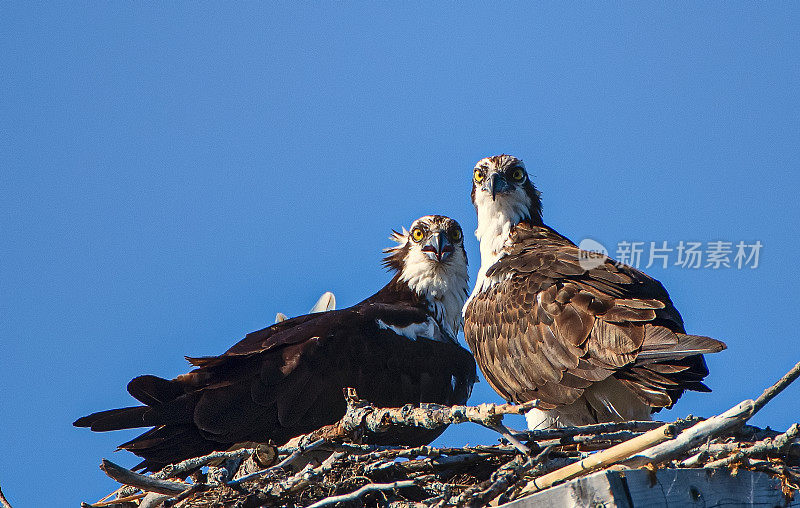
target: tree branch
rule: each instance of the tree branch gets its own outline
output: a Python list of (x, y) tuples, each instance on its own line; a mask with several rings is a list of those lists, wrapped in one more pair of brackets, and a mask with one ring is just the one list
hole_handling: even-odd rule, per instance
[(139, 490), (164, 494), (178, 495), (190, 487), (190, 485), (180, 482), (162, 480), (133, 472), (106, 459), (102, 459), (100, 467), (109, 477), (120, 483), (136, 487)]
[(10, 504), (4, 495), (1, 488), (0, 489), (0, 507), (5, 508), (12, 508)]
[(354, 501), (366, 494), (372, 492), (398, 489), (399, 488), (412, 487), (417, 483), (413, 480), (406, 480), (402, 481), (396, 481), (391, 483), (377, 484), (369, 484), (362, 487), (355, 491), (348, 494), (333, 496), (323, 499), (309, 506), (308, 508), (321, 508), (319, 507), (334, 505), (341, 502)]
[(529, 482), (519, 495), (524, 495), (548, 488), (558, 482), (569, 480), (595, 470), (603, 468), (616, 463), (623, 459), (657, 444), (673, 438), (677, 432), (673, 424), (666, 424), (662, 426), (607, 449), (593, 454), (578, 462), (564, 467), (551, 473), (546, 474)]
[(229, 486), (237, 485), (243, 482), (258, 478), (270, 472), (279, 470), (292, 464), (305, 453), (314, 450), (327, 442), (325, 439), (321, 438), (306, 446), (299, 447), (291, 454), (279, 463), (270, 467), (241, 477), (228, 483)]
[(800, 376), (800, 362), (799, 362), (777, 382), (773, 385), (765, 390), (753, 403), (753, 414), (760, 410), (763, 406), (771, 400), (793, 382)]
[(303, 437), (301, 442), (323, 438), (334, 440), (346, 438), (360, 438), (365, 432), (384, 433), (397, 426), (437, 429), (452, 424), (470, 422), (491, 428), (501, 422), (505, 414), (523, 414), (535, 406), (534, 402), (520, 405), (510, 404), (482, 404), (478, 406), (444, 406), (433, 404), (428, 404), (422, 407), (407, 405), (400, 408), (378, 408), (371, 406), (365, 401), (359, 400), (353, 388), (348, 388), (346, 396), (348, 404), (346, 413), (339, 422), (321, 428)]
[(766, 454), (772, 452), (780, 452), (789, 446), (800, 434), (800, 426), (796, 422), (784, 433), (773, 439), (768, 439), (755, 443), (753, 446), (741, 449), (726, 458), (707, 463), (704, 467), (709, 468), (725, 467), (736, 463), (746, 458), (756, 455)]

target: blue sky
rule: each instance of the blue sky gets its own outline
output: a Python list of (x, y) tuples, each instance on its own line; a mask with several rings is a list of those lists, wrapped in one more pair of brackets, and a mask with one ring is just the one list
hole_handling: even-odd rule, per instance
[[(524, 159), (543, 196), (545, 221), (576, 241), (589, 237), (615, 251), (619, 242), (762, 242), (758, 269), (653, 267), (646, 271), (666, 284), (690, 331), (726, 340), (730, 349), (709, 359), (711, 394), (689, 394), (663, 418), (714, 414), (762, 391), (800, 359), (796, 326), (800, 143), (799, 9), (795, 4), (695, 3), (554, 6), (425, 4), (311, 3), (36, 3), (0, 1), (0, 93), (0, 338), (4, 348), (0, 360), (0, 484), (13, 506), (71, 505), (100, 498), (115, 487), (97, 467), (102, 456), (131, 467), (136, 457), (113, 449), (135, 433), (96, 434), (70, 426), (78, 415), (132, 403), (124, 385), (144, 372), (172, 378), (188, 369), (182, 355), (219, 354), (248, 332), (271, 323), (276, 312), (303, 314), (323, 290), (334, 290), (341, 308), (372, 294), (389, 279), (378, 263), (389, 232), (428, 212), (451, 215), (471, 232), (477, 224), (469, 196), (472, 165), (483, 156), (506, 152)], [(783, 429), (799, 418), (800, 386), (793, 386), (755, 417), (755, 424)], [(471, 425), (447, 431), (441, 443), (490, 442), (495, 436)], [(484, 381), (475, 387), (472, 403), (499, 400)], [(473, 280), (479, 264), (477, 241), (466, 235)], [(46, 470), (47, 488), (30, 487)]]

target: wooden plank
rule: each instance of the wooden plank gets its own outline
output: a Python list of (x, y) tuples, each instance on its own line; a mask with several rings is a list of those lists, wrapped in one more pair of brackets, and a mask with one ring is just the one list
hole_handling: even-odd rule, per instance
[(675, 507), (724, 507), (728, 508), (750, 506), (770, 508), (779, 507), (800, 508), (800, 494), (788, 503), (781, 490), (780, 481), (762, 473), (741, 470), (734, 476), (728, 470), (682, 469), (660, 469), (654, 476), (647, 470), (638, 469), (617, 472), (613, 471), (603, 471), (574, 480), (504, 505), (509, 508), (558, 507), (602, 508)]
[(781, 490), (781, 482), (763, 473), (741, 470), (734, 475), (727, 469), (664, 469), (657, 472), (654, 485), (650, 471), (640, 469), (622, 472), (630, 496), (635, 506), (661, 507), (682, 506), (691, 507), (695, 506), (712, 507), (761, 506), (770, 508), (787, 506), (796, 507), (800, 506), (800, 496), (796, 496), (794, 501), (788, 504)]
[(633, 508), (629, 502), (624, 487), (624, 483), (617, 474), (603, 471), (579, 478), (500, 506), (511, 508), (553, 507), (620, 508)]

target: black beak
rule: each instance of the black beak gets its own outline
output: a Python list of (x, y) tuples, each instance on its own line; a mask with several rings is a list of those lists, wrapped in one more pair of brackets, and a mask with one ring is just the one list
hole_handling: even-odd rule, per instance
[(440, 232), (431, 234), (429, 238), (422, 248), (422, 250), (430, 259), (442, 262), (448, 258), (454, 251), (454, 247), (449, 240), (446, 233)]
[(503, 193), (508, 190), (509, 186), (504, 176), (500, 173), (492, 173), (486, 180), (485, 186), (487, 191), (491, 193), (494, 202), (497, 193)]

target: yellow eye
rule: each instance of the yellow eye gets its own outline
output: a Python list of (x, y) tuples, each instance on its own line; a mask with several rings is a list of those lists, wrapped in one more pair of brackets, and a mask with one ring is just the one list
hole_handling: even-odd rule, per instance
[(455, 229), (450, 232), (450, 241), (454, 243), (455, 243), (461, 240), (463, 235), (460, 229)]
[(480, 169), (475, 169), (474, 172), (474, 178), (475, 182), (480, 183), (484, 178), (484, 176)]
[(525, 175), (524, 171), (520, 168), (516, 168), (512, 171), (511, 176), (511, 178), (515, 181), (519, 181), (523, 180)]
[(419, 242), (423, 239), (424, 235), (423, 231), (419, 228), (414, 228), (411, 233), (412, 238), (415, 242)]

